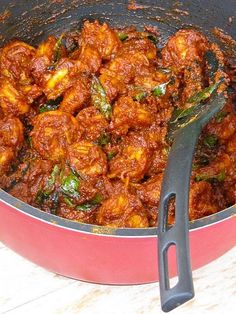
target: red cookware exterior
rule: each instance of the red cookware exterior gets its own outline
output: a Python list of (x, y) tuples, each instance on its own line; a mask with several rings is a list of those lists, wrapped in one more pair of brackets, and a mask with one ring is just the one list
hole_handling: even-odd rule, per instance
[[(6, 192), (1, 192), (0, 215), (0, 240), (9, 247), (18, 253), (37, 264), (51, 271), (70, 277), (85, 281), (108, 284), (138, 284), (158, 281), (157, 266), (157, 241), (155, 228), (145, 229), (114, 229), (82, 224), (62, 219), (42, 212), (10, 196)], [(192, 268), (195, 269), (208, 263), (226, 252), (236, 244), (236, 207), (232, 207), (219, 213), (194, 222), (190, 227), (190, 240)], [(172, 277), (176, 274), (175, 263), (175, 256), (170, 256), (170, 273)]]
[[(114, 229), (88, 225), (66, 220), (43, 212), (16, 199), (0, 189), (0, 240), (15, 251), (30, 260), (52, 271), (66, 276), (97, 283), (116, 284), (136, 284), (158, 281), (157, 266), (157, 240), (155, 228), (143, 229)], [(163, 45), (168, 37), (178, 29), (195, 25), (214, 41), (219, 42), (211, 30), (217, 26), (234, 38), (236, 34), (235, 22), (229, 23), (228, 19), (236, 9), (236, 0), (228, 0), (226, 6), (224, 1), (216, 0), (181, 1), (163, 0), (146, 0), (144, 5), (135, 10), (127, 5), (128, 0), (72, 0), (55, 1), (37, 0), (26, 1), (8, 0), (0, 0), (1, 8), (0, 30), (1, 34), (1, 45), (13, 38), (17, 37), (35, 46), (50, 34), (57, 34), (70, 29), (74, 30), (79, 28), (83, 19), (97, 19), (108, 22), (113, 26), (132, 25), (142, 28), (148, 25), (159, 28), (160, 36), (158, 47)], [(236, 244), (236, 205), (220, 212), (205, 218), (190, 223), (190, 241), (192, 268), (195, 269), (208, 263), (223, 254)], [(170, 274), (175, 276), (175, 255), (170, 256)]]

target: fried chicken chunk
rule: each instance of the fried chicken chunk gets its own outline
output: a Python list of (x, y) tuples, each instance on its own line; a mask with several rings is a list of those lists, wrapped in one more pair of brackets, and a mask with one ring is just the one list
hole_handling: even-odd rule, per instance
[(43, 158), (55, 161), (59, 161), (65, 158), (67, 146), (73, 143), (77, 139), (79, 135), (78, 130), (78, 122), (73, 116), (68, 113), (63, 112), (59, 111), (50, 111), (38, 115), (35, 117), (33, 130), (31, 133), (33, 146), (35, 149)]
[(98, 146), (86, 141), (81, 141), (68, 146), (68, 159), (71, 166), (79, 173), (90, 176), (95, 176), (105, 174), (107, 169), (106, 160), (106, 156), (102, 150)]
[(107, 200), (103, 202), (102, 206), (99, 209), (97, 216), (97, 224), (113, 227), (117, 227), (122, 228), (122, 227), (133, 228), (144, 228), (148, 226), (148, 220), (144, 209), (141, 202), (135, 196), (127, 194), (119, 194), (113, 196)]
[(20, 120), (17, 118), (6, 117), (0, 121), (0, 174), (4, 173), (8, 170), (11, 163), (16, 157), (18, 152), (22, 145), (24, 140), (23, 131), (23, 126)]

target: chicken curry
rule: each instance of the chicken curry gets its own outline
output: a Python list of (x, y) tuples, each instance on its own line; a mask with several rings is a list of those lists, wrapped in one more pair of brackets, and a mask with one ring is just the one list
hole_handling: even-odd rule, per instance
[[(215, 90), (224, 91), (227, 98), (227, 105), (207, 125), (202, 132), (195, 153), (190, 189), (189, 216), (191, 221), (220, 211), (236, 202), (236, 116), (233, 103), (235, 91), (232, 85), (232, 71), (218, 46), (194, 29), (181, 29), (170, 37), (162, 49), (157, 49), (158, 32), (138, 31), (133, 27), (113, 29), (105, 23), (85, 21), (81, 31), (64, 33), (59, 37), (50, 36), (35, 48), (19, 40), (13, 40), (0, 49), (0, 187), (19, 199), (44, 211), (64, 218), (86, 223), (114, 227), (144, 228), (155, 226), (158, 218), (158, 205), (163, 174), (171, 145), (167, 137), (170, 124), (188, 115), (194, 107), (207, 101)], [(173, 214), (169, 218), (173, 223)]]

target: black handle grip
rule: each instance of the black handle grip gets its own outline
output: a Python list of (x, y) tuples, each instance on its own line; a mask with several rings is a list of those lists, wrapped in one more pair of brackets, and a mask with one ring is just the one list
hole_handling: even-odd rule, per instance
[[(159, 270), (160, 291), (162, 310), (168, 312), (194, 297), (194, 292), (189, 252), (189, 240), (188, 236), (189, 218), (189, 189), (192, 160), (196, 143), (201, 129), (199, 123), (193, 123), (178, 131), (170, 152), (167, 165), (164, 176), (160, 200), (158, 223), (158, 248)], [(169, 285), (169, 279), (167, 255), (168, 248), (172, 245), (176, 245), (176, 252), (178, 276), (178, 283), (171, 289)], [(168, 226), (167, 220), (168, 218), (168, 200), (174, 196), (175, 198), (175, 222), (173, 226)]]

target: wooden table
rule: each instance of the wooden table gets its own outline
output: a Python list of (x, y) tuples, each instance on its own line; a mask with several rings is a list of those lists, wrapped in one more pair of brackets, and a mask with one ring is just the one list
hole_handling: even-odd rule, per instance
[[(0, 313), (19, 314), (61, 314), (152, 314), (161, 313), (159, 296), (158, 283), (135, 286), (112, 286), (91, 284), (70, 279), (49, 272), (21, 257), (0, 243)], [(196, 297), (188, 303), (172, 312), (176, 314), (202, 314), (206, 313), (217, 314), (230, 314), (236, 313), (236, 247), (226, 254), (210, 264), (193, 272)]]

